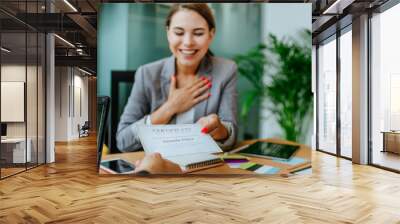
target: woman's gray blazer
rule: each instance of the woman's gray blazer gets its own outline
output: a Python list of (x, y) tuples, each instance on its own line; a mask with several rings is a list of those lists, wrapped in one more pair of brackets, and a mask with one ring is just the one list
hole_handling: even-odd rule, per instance
[[(116, 136), (118, 148), (122, 151), (134, 151), (142, 147), (137, 134), (139, 125), (144, 125), (146, 120), (149, 115), (163, 104), (168, 98), (171, 75), (175, 74), (175, 58), (173, 56), (139, 67), (135, 75), (135, 81), (129, 98), (120, 119)], [(237, 129), (237, 90), (236, 86), (237, 78), (236, 72), (237, 68), (236, 64), (232, 61), (225, 59), (211, 56), (203, 58), (198, 71), (198, 75), (203, 75), (212, 80), (212, 86), (210, 90), (211, 96), (207, 99), (199, 103), (194, 106), (194, 123), (200, 118), (214, 113), (218, 115), (223, 124), (227, 127), (229, 134), (229, 138), (223, 142), (218, 143), (223, 148), (228, 148), (234, 145), (236, 141)], [(170, 124), (176, 124), (175, 116), (170, 122)]]

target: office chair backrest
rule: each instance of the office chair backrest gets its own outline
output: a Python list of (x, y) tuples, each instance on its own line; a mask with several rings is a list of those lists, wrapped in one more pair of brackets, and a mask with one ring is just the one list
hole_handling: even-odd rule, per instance
[(112, 99), (110, 112), (111, 114), (110, 119), (111, 117), (111, 128), (110, 133), (111, 135), (109, 147), (110, 147), (110, 152), (116, 153), (120, 152), (117, 147), (116, 142), (116, 136), (119, 120), (120, 122), (120, 117), (124, 109), (130, 95), (134, 82), (135, 71), (132, 70), (128, 71), (111, 71), (111, 97)]
[(5, 123), (1, 123), (1, 136), (7, 136), (7, 124)]
[(106, 96), (101, 96), (103, 97), (97, 97), (97, 167), (99, 170), (99, 166), (101, 159), (102, 151), (104, 142), (106, 125), (107, 125), (107, 121), (109, 112), (110, 104), (110, 97)]
[(82, 129), (86, 129), (86, 130), (90, 129), (90, 125), (89, 121), (85, 121), (85, 122), (82, 127)]

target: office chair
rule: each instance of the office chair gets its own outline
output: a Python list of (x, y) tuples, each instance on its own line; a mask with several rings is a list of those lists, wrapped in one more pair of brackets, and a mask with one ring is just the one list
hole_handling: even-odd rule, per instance
[(111, 135), (109, 146), (112, 153), (116, 153), (120, 152), (117, 147), (116, 142), (116, 135), (120, 118), (121, 115), (130, 95), (134, 82), (135, 72), (134, 70), (132, 71), (111, 71), (111, 98), (113, 99), (111, 103), (110, 116), (111, 119), (110, 124), (111, 126), (109, 135)]
[(85, 122), (81, 127), (78, 123), (79, 138), (82, 137), (87, 137), (89, 134), (90, 124), (89, 126), (89, 121), (85, 121)]
[(101, 160), (102, 151), (104, 142), (106, 125), (107, 125), (107, 121), (110, 108), (110, 97), (106, 96), (101, 96), (103, 97), (97, 97), (97, 169), (99, 169), (99, 165)]

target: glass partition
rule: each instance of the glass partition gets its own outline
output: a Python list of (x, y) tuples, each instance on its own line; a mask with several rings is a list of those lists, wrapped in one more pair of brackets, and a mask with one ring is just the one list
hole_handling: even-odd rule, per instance
[(37, 86), (38, 82), (38, 68), (37, 64), (38, 60), (38, 51), (37, 47), (38, 37), (37, 33), (30, 30), (27, 34), (27, 83), (26, 106), (27, 116), (27, 141), (28, 145), (27, 150), (31, 152), (27, 155), (30, 157), (28, 161), (27, 166), (29, 168), (37, 165), (37, 150), (38, 146), (37, 142), (37, 126), (38, 128), (37, 122), (38, 122), (37, 118), (38, 114), (37, 107), (38, 90)]
[(372, 62), (371, 83), (371, 114), (372, 160), (372, 164), (400, 171), (400, 84), (400, 64), (398, 60), (398, 52), (400, 52), (400, 45), (399, 43), (400, 35), (397, 24), (400, 19), (400, 5), (397, 5), (381, 13), (374, 15), (371, 20), (372, 38), (372, 50), (371, 58)]
[(340, 102), (340, 154), (345, 157), (352, 158), (352, 38), (351, 25), (345, 29), (340, 37)]
[(4, 178), (11, 175), (21, 172), (45, 162), (45, 68), (44, 68), (46, 56), (45, 47), (45, 35), (38, 30), (16, 18), (26, 15), (26, 13), (40, 13), (44, 12), (43, 6), (45, 1), (37, 1), (31, 2), (19, 1), (16, 8), (14, 3), (6, 2), (1, 2), (0, 7), (6, 7), (15, 9), (16, 16), (0, 12), (0, 37), (1, 55), (0, 59), (1, 103), (0, 107), (1, 115), (1, 135), (2, 135), (0, 147), (0, 178)]
[(336, 154), (336, 84), (336, 36), (333, 36), (319, 46), (318, 51), (318, 109), (318, 149), (327, 152)]
[(21, 32), (3, 33), (1, 35), (2, 56), (1, 57), (1, 104), (0, 108), (1, 112), (1, 121), (5, 131), (2, 134), (1, 147), (2, 169), (1, 173), (3, 178), (4, 177), (26, 170), (26, 162), (30, 162), (31, 151), (29, 149), (29, 143), (27, 146), (26, 135), (26, 81), (27, 69), (26, 62), (27, 58), (26, 45), (26, 32)]
[(46, 99), (45, 95), (46, 91), (45, 90), (46, 86), (45, 81), (46, 81), (45, 76), (46, 55), (45, 48), (46, 43), (45, 34), (41, 33), (38, 33), (38, 61), (37, 68), (38, 72), (37, 81), (37, 100), (38, 104), (37, 107), (37, 127), (38, 131), (37, 138), (37, 159), (38, 165), (45, 163), (46, 154), (45, 147), (46, 147), (45, 142), (45, 100)]

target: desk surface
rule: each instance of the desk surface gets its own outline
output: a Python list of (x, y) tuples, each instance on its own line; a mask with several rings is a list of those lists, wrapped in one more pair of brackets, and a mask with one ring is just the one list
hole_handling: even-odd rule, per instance
[(381, 133), (388, 134), (399, 134), (400, 136), (400, 131), (399, 131), (395, 130), (397, 131), (381, 131)]
[[(244, 141), (236, 145), (235, 149), (236, 148), (259, 141), (286, 144), (294, 145), (298, 145), (301, 147), (297, 151), (294, 156), (302, 158), (306, 160), (306, 162), (294, 165), (290, 165), (273, 161), (274, 160), (261, 158), (247, 156), (250, 162), (281, 168), (278, 174), (284, 175), (299, 170), (311, 167), (311, 150), (308, 146), (288, 141), (277, 139), (259, 139), (257, 140), (250, 140)], [(223, 165), (219, 166), (196, 171), (191, 173), (196, 174), (255, 174), (254, 172), (246, 170), (235, 168), (230, 168), (225, 162)], [(103, 156), (102, 160), (107, 160), (120, 158), (133, 163), (138, 160), (144, 158), (144, 154), (143, 150), (138, 152), (132, 152), (111, 154)], [(100, 174), (106, 174), (108, 173), (100, 169)]]
[[(14, 138), (9, 137), (2, 139), (1, 138), (1, 143), (17, 143), (24, 142), (25, 140), (25, 138)], [(30, 141), (29, 137), (27, 140)]]

